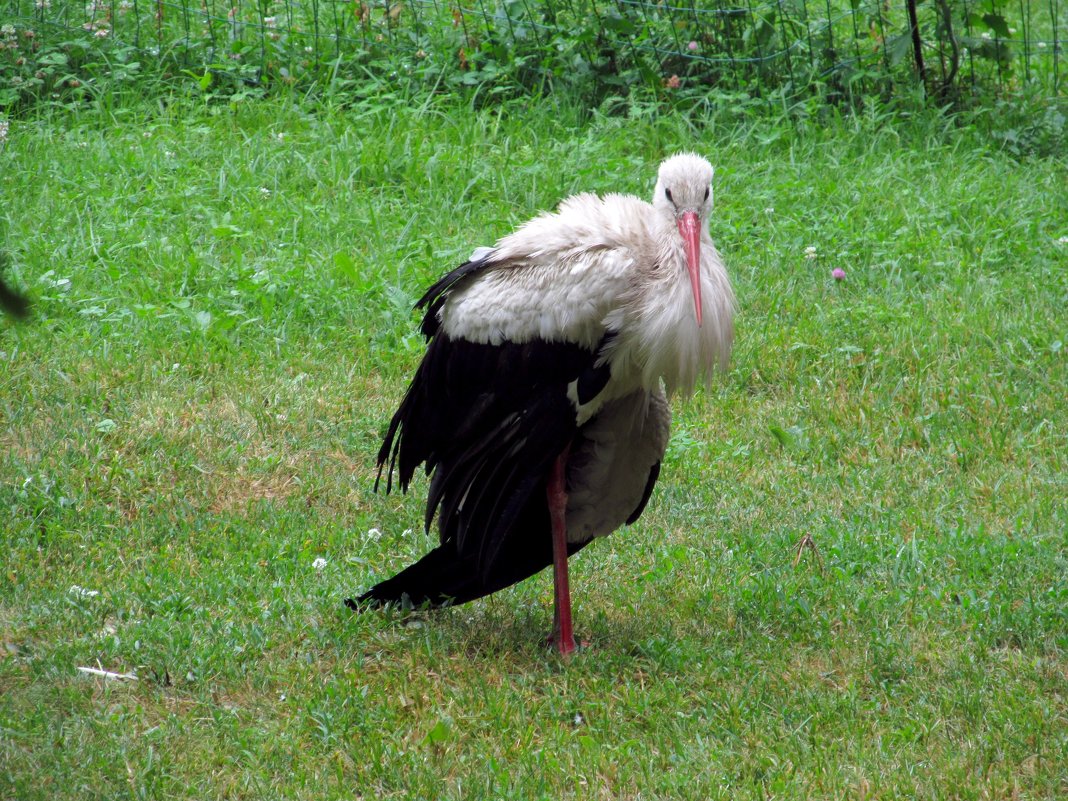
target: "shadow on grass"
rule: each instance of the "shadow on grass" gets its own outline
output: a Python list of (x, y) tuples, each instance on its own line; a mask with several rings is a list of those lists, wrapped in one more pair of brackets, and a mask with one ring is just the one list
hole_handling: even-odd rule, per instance
[(460, 660), (518, 669), (541, 668), (554, 664), (565, 665), (573, 662), (609, 670), (625, 670), (636, 661), (654, 661), (660, 670), (683, 673), (692, 662), (694, 648), (699, 648), (705, 643), (689, 641), (676, 623), (658, 618), (653, 625), (647, 616), (613, 609), (577, 608), (575, 617), (576, 635), (585, 645), (571, 658), (561, 658), (547, 642), (553, 619), (552, 603), (523, 599), (495, 597), (456, 607), (426, 610), (379, 609), (357, 612), (344, 609), (339, 619), (343, 627), (347, 620), (356, 624), (351, 631), (352, 647), (365, 653), (373, 650), (381, 660)]

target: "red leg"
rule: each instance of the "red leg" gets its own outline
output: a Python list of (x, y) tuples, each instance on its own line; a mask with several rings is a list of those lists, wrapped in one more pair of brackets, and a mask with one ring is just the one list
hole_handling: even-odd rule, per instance
[(550, 638), (561, 655), (568, 655), (577, 649), (573, 633), (568, 575), (568, 557), (566, 535), (566, 512), (567, 496), (565, 483), (566, 467), (570, 446), (567, 447), (555, 461), (551, 470), (547, 487), (547, 493), (552, 529), (554, 580), (554, 626)]

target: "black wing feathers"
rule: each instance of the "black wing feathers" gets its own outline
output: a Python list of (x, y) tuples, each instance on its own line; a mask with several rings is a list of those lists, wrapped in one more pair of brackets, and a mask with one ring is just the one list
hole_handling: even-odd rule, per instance
[(26, 298), (8, 286), (3, 280), (2, 273), (7, 264), (8, 259), (6, 253), (0, 250), (0, 309), (15, 317), (22, 318), (28, 315), (29, 303)]
[(432, 339), (411, 384), (389, 426), (378, 456), (378, 484), (384, 472), (387, 477), (387, 491), (391, 490), (394, 469), (400, 489), (406, 490), (418, 465), (425, 462), (428, 475), (445, 459), (478, 448), (480, 444), (489, 448), (493, 435), (508, 433), (501, 427), (514, 414), (517, 427), (526, 428), (535, 422), (545, 425), (554, 417), (569, 418), (573, 429), (574, 410), (566, 396), (567, 385), (595, 361), (593, 352), (575, 344), (542, 342), (489, 344), (474, 343), (440, 334)]
[[(439, 546), (415, 563), (391, 578), (380, 583), (358, 598), (346, 600), (348, 607), (355, 609), (408, 602), (415, 608), (423, 605), (440, 606), (465, 603), (490, 594), (530, 577), (552, 563), (552, 551), (550, 538), (538, 535), (544, 533), (542, 527), (549, 525), (547, 511), (543, 522), (537, 519), (536, 501), (531, 498), (531, 520), (524, 516), (523, 531), (510, 539), (508, 550), (498, 558), (497, 568), (491, 576), (485, 578), (477, 568), (477, 555), (461, 555), (449, 544)], [(568, 543), (568, 555), (576, 553), (588, 543)], [(542, 502), (539, 507), (544, 510), (546, 505)]]
[(386, 471), (388, 491), (395, 468), (399, 487), (406, 489), (420, 463), (432, 474), (425, 521), (428, 530), (436, 513), (442, 544), (417, 563), (367, 592), (355, 603), (399, 603), (405, 595), (414, 605), (460, 603), (500, 590), (551, 565), (552, 556), (545, 481), (552, 463), (578, 431), (573, 403), (567, 398), (567, 386), (595, 364), (596, 352), (574, 344), (537, 342), (488, 345), (453, 339), (440, 332), (431, 339), (426, 355), (391, 423), (379, 456), (379, 476)]
[[(576, 384), (576, 391), (579, 404), (585, 404), (591, 401), (604, 389), (611, 377), (611, 364), (606, 360), (602, 360), (598, 358), (579, 374)], [(616, 336), (616, 332), (609, 332), (600, 340), (596, 353), (601, 354)]]
[(515, 451), (546, 437), (554, 429), (559, 431), (559, 453), (576, 430), (575, 411), (567, 397), (567, 386), (594, 362), (594, 353), (575, 344), (542, 342), (489, 344), (475, 343), (438, 334), (431, 342), (410, 386), (390, 424), (379, 455), (379, 476), (387, 473), (387, 490), (392, 488), (391, 476), (395, 468), (399, 486), (406, 491), (417, 467), (425, 462), (428, 474), (448, 463), (443, 492), (474, 469), (515, 457)]
[(415, 305), (415, 310), (427, 309), (421, 325), (421, 332), (429, 339), (436, 334), (440, 324), (439, 313), (447, 298), (449, 293), (459, 281), (488, 267), (489, 263), (483, 259), (466, 262), (443, 276), (429, 288)]
[(538, 572), (552, 562), (550, 526), (546, 500), (546, 478), (553, 462), (577, 434), (576, 410), (567, 390), (574, 382), (580, 402), (588, 402), (602, 390), (610, 378), (610, 368), (598, 359), (611, 334), (594, 348), (566, 342), (531, 341), (484, 344), (451, 337), (440, 330), (439, 312), (456, 286), (492, 266), (483, 260), (464, 263), (431, 286), (415, 306), (426, 311), (420, 328), (429, 341), (426, 353), (388, 429), (378, 456), (377, 489), (384, 472), (387, 492), (392, 489), (394, 474), (402, 491), (406, 490), (421, 463), (431, 478), (425, 521), (427, 531), (437, 514), (442, 545), (403, 572), (373, 588), (354, 603), (394, 603), (406, 597), (413, 603), (461, 603), (495, 591)]

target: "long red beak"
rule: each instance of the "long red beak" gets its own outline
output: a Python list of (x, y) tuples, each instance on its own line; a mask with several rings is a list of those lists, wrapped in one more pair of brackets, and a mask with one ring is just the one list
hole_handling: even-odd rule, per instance
[(702, 325), (702, 310), (700, 272), (700, 223), (697, 213), (693, 211), (686, 211), (678, 219), (677, 223), (679, 232), (682, 237), (689, 275), (694, 299), (696, 316), (698, 327)]

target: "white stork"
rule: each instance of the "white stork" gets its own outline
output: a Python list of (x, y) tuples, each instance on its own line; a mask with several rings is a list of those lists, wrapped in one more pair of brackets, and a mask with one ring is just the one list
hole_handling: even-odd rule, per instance
[(707, 231), (713, 169), (706, 159), (683, 153), (662, 162), (651, 205), (633, 196), (580, 194), (562, 201), (556, 213), (542, 214), (438, 280), (417, 303), (429, 348), (392, 420), (378, 456), (379, 480), (385, 472), (389, 492), (396, 469), (399, 486), (405, 491), (420, 463), (431, 477), (425, 519), (427, 531), (437, 514), (441, 544), (419, 561), (346, 604), (355, 609), (391, 604), (442, 606), (467, 602), (511, 585), (553, 564), (556, 609), (551, 640), (562, 655), (575, 650), (566, 559), (591, 541), (639, 518), (649, 498), (669, 439), (669, 395), (689, 391), (727, 361), (731, 346), (734, 297), (726, 271)]

